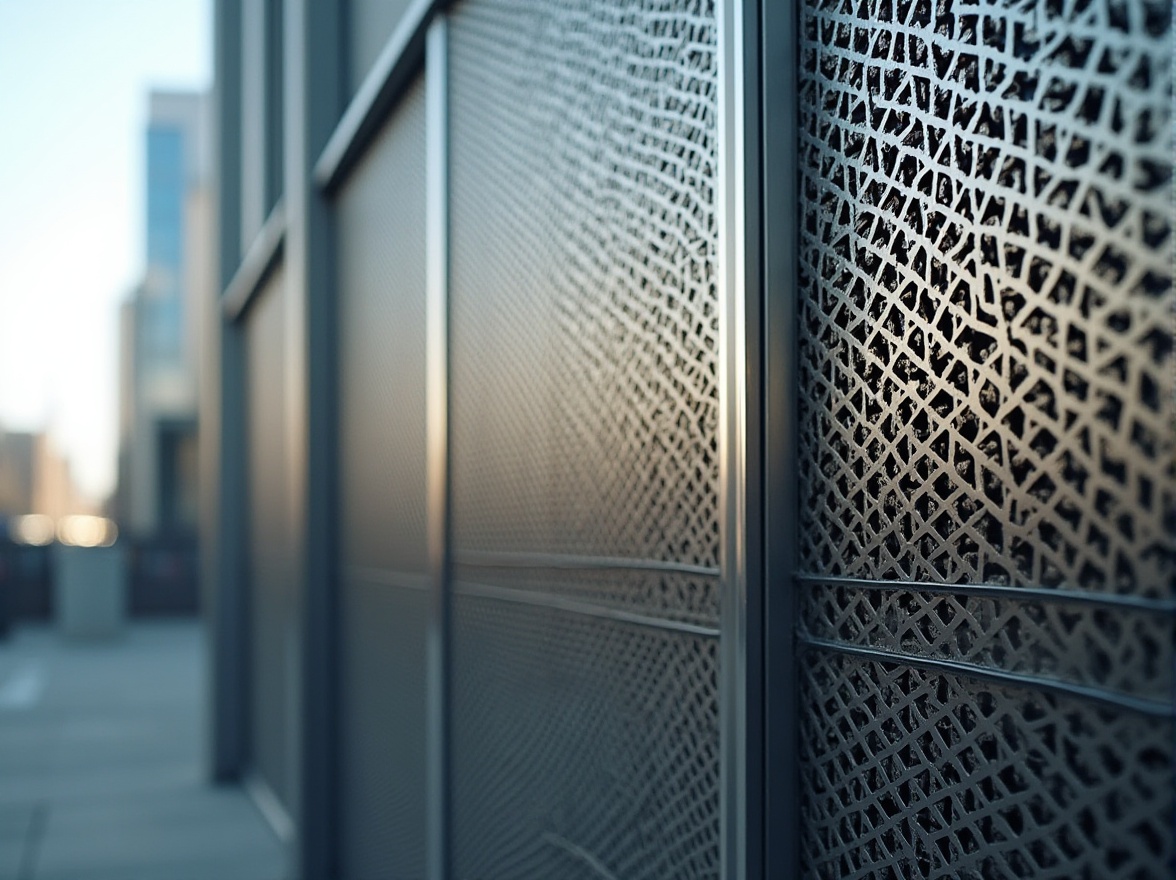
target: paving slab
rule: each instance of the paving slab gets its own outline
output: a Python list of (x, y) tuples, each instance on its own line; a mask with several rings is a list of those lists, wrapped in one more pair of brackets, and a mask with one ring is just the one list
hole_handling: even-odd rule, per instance
[(0, 880), (288, 880), (285, 849), (241, 788), (207, 784), (202, 763), (205, 722), (204, 648), (201, 630), (196, 622), (136, 623), (116, 639), (105, 642), (70, 642), (48, 627), (22, 628), (0, 643)]

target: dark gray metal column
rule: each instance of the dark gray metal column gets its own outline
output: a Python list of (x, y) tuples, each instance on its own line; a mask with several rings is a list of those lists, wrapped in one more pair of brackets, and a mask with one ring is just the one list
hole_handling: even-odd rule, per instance
[(760, 330), (761, 324), (760, 243), (758, 2), (754, 0), (725, 0), (719, 11), (718, 183), (721, 408), (720, 441), (722, 547), (720, 562), (722, 576), (720, 709), (722, 721), (722, 871), (728, 880), (757, 877), (762, 874), (762, 620), (761, 361)]
[(289, 364), (293, 377), (290, 404), (293, 424), (299, 427), (291, 438), (290, 475), (303, 550), (304, 578), (301, 595), (301, 657), (300, 728), (295, 742), (300, 768), (295, 812), (298, 834), (295, 857), (298, 875), (306, 880), (336, 875), (336, 794), (335, 749), (336, 612), (335, 589), (336, 436), (334, 266), (334, 238), (331, 206), (312, 180), (313, 167), (338, 118), (342, 106), (340, 5), (328, 0), (289, 0), (285, 8), (285, 141), (286, 275), (290, 300)]
[(796, 7), (794, 0), (779, 0), (763, 4), (760, 41), (762, 56), (762, 179), (763, 355), (764, 377), (759, 398), (763, 407), (763, 520), (764, 755), (764, 862), (776, 876), (793, 877), (799, 874), (798, 846), (799, 800), (797, 725), (796, 608), (795, 588), (797, 519), (797, 468), (796, 359), (797, 345), (796, 288), (798, 199), (796, 158), (797, 128), (796, 87), (797, 80)]
[[(220, 348), (206, 353), (210, 363), (219, 365), (206, 373), (204, 414), (214, 412), (218, 424), (210, 425), (203, 414), (206, 454), (203, 463), (215, 478), (203, 481), (214, 517), (213, 528), (205, 530), (205, 579), (206, 619), (209, 629), (210, 694), (211, 702), (209, 763), (212, 778), (220, 782), (239, 779), (246, 756), (245, 632), (244, 536), (244, 455), (245, 402), (243, 388), (244, 365), (241, 330), (222, 315), (219, 304), (209, 322)], [(230, 284), (240, 261), (240, 73), (240, 3), (218, 0), (215, 11), (216, 101), (216, 152), (217, 268), (218, 294)]]

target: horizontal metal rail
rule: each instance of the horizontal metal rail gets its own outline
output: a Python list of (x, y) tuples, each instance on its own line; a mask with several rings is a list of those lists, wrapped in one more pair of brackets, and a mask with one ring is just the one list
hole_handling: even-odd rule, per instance
[(1050, 692), (1100, 703), (1115, 709), (1124, 709), (1155, 717), (1170, 718), (1176, 717), (1176, 712), (1172, 704), (1156, 700), (1130, 696), (1100, 688), (1029, 674), (1011, 672), (964, 662), (924, 657), (875, 648), (854, 645), (812, 636), (802, 630), (796, 634), (801, 646), (840, 653), (880, 662), (924, 669), (933, 672), (943, 672), (1020, 688)]
[(717, 627), (706, 626), (648, 615), (575, 599), (565, 596), (507, 587), (475, 583), (454, 578), (453, 595), (487, 599), (546, 608), (586, 616), (709, 638), (718, 638), (721, 632)]
[(253, 241), (221, 297), (221, 306), (224, 317), (231, 322), (239, 320), (277, 264), (283, 252), (287, 226), (284, 199), (279, 199)]
[(1176, 614), (1176, 601), (1135, 596), (1039, 587), (1023, 587), (989, 584), (956, 584), (865, 579), (801, 574), (796, 576), (797, 581), (808, 586), (826, 586), (877, 591), (912, 592), (948, 595), (971, 596), (1013, 601), (1096, 605), (1114, 609), (1142, 611), (1164, 614)]
[(432, 589), (432, 577), (426, 573), (417, 573), (376, 567), (356, 566), (344, 567), (345, 576), (351, 579), (371, 583), (427, 592)]
[(500, 552), (465, 552), (456, 554), (455, 563), (461, 566), (481, 568), (549, 569), (566, 570), (619, 570), (644, 571), (680, 574), (701, 577), (719, 577), (719, 568), (649, 559), (620, 557), (605, 557), (582, 555)]

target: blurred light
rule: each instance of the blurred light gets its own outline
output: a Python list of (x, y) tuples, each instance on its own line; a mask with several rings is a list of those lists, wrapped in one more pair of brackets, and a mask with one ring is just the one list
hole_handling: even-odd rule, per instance
[(54, 538), (55, 530), (53, 519), (47, 515), (41, 514), (30, 514), (12, 518), (9, 523), (9, 531), (12, 538), (16, 543), (38, 546), (44, 546), (52, 542)]
[(57, 537), (62, 544), (80, 547), (108, 547), (114, 544), (117, 538), (117, 528), (112, 521), (98, 516), (82, 515), (65, 516), (58, 524)]

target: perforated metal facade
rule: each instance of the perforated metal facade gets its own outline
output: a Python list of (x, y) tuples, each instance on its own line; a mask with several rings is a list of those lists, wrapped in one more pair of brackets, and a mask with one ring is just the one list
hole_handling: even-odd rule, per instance
[(292, 490), (287, 439), (290, 427), (285, 356), (288, 297), (281, 272), (269, 280), (250, 314), (246, 340), (249, 374), (248, 399), (249, 481), (248, 487), (249, 591), (248, 599), (250, 638), (248, 666), (251, 706), (249, 751), (255, 771), (287, 808), (292, 808), (294, 795), (292, 725), (297, 688), (298, 659), (296, 539), (288, 515)]
[(1172, 395), (1171, 6), (1145, 2), (832, 2), (802, 3), (800, 52), (801, 282), (800, 327), (802, 524), (801, 529), (803, 858), (813, 876), (1167, 877), (1172, 857)]
[(418, 81), (406, 96), (339, 197), (339, 296), (341, 348), (340, 379), (340, 465), (341, 554), (339, 575), (341, 644), (340, 683), (340, 767), (341, 863), (344, 876), (358, 878), (425, 877), (426, 694), (425, 639), (428, 617), (428, 561), (426, 551), (426, 505), (424, 179), (425, 158), (424, 85)]
[(453, 547), (453, 876), (713, 877), (719, 863), (718, 635), (718, 303), (715, 279), (716, 19), (711, 4), (471, 1), (455, 7), (451, 24), (451, 244), (450, 325)]
[[(453, 3), (284, 0), (288, 90), (286, 206), (274, 208), (226, 294), (226, 314), (247, 326), (249, 391), (285, 386), (289, 461), (255, 442), (250, 453), (257, 614), (252, 736), (267, 743), (277, 716), (303, 706), (285, 781), (259, 745), (253, 763), (299, 805), (298, 864), (307, 878), (1169, 877), (1173, 869), (1173, 623), (1176, 607), (1171, 6), (1156, 0), (464, 0)], [(306, 655), (280, 698), (268, 566), (288, 551)], [(268, 486), (280, 469), (296, 474), (282, 534)], [(290, 288), (281, 319), (266, 280)]]

